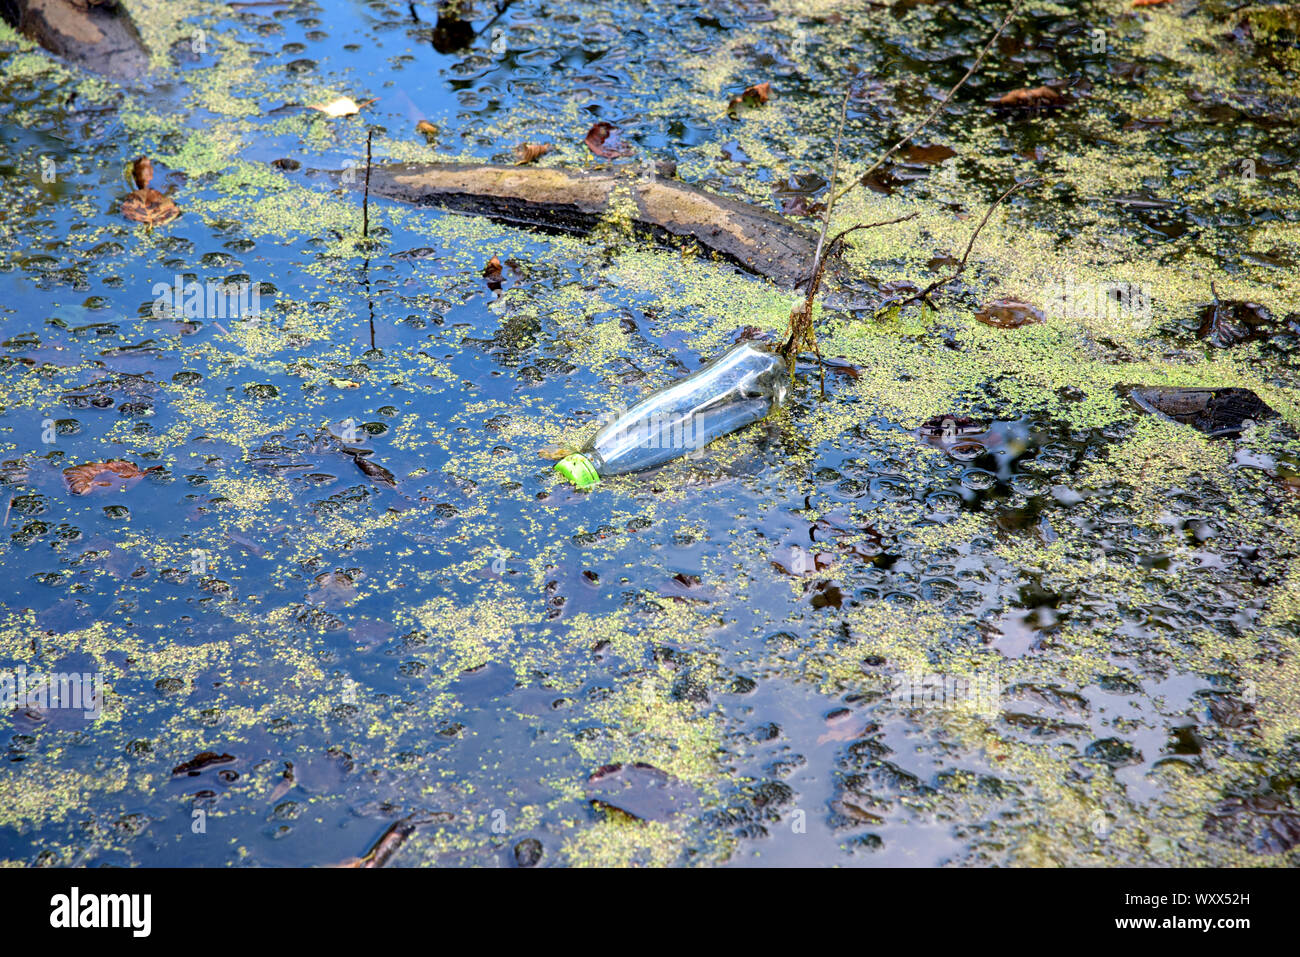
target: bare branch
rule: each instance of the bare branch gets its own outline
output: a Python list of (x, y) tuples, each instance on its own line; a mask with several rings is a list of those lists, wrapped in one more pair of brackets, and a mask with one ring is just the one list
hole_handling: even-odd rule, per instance
[(969, 256), (980, 233), (988, 222), (995, 209), (1017, 190), (1041, 182), (1041, 177), (1033, 178), (1016, 183), (1005, 191), (993, 202), (972, 234), (958, 266), (952, 275), (932, 283), (923, 290), (898, 304), (899, 309), (917, 301), (933, 306), (929, 301), (930, 294), (959, 278), (965, 270)]
[(828, 244), (828, 249), (833, 249), (836, 244), (845, 237), (855, 231), (871, 229), (882, 226), (895, 224), (911, 220), (918, 216), (920, 212), (913, 212), (906, 215), (892, 219), (868, 224), (858, 224), (840, 231)]
[[(823, 263), (823, 252), (836, 198), (836, 186), (843, 133), (847, 118), (847, 108), (852, 89), (851, 82), (847, 87), (842, 101), (829, 188), (830, 197), (823, 213), (821, 230), (813, 261), (813, 275), (818, 274)], [(810, 284), (809, 298), (815, 297), (815, 288)]]

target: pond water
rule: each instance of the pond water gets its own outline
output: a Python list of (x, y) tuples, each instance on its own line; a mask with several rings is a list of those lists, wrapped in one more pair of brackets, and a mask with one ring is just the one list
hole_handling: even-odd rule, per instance
[[(22, 703), (0, 714), (0, 860), (21, 865), (330, 865), (360, 858), (396, 820), (417, 824), (388, 865), (1295, 865), (1300, 832), (1300, 457), (1295, 440), (1300, 253), (1295, 32), (1221, 2), (1131, 10), (1127, 3), (1029, 4), (917, 146), (835, 209), (838, 227), (918, 213), (914, 220), (858, 235), (817, 325), (828, 374), (801, 362), (789, 407), (690, 458), (578, 492), (557, 479), (545, 450), (581, 444), (605, 414), (713, 358), (744, 332), (780, 336), (795, 295), (690, 249), (655, 247), (614, 217), (587, 236), (554, 236), (373, 198), (361, 219), (368, 136), (373, 161), (511, 161), (522, 142), (554, 143), (541, 165), (598, 165), (582, 142), (593, 122), (612, 122), (636, 152), (618, 165), (673, 158), (679, 179), (800, 218), (825, 200), (841, 96), (851, 83), (843, 165), (861, 171), (960, 79), (1005, 8), (783, 0), (462, 3), (298, 2), (239, 5), (126, 0), (154, 57), (148, 77), (123, 83), (75, 71), (6, 29), (0, 39), (0, 510), (0, 675), (84, 674), (101, 683), (102, 710)], [(1250, 389), (1274, 411), (1221, 438), (1141, 411), (1124, 394), (1133, 385)], [(130, 162), (146, 154), (182, 216), (152, 229), (122, 217)], [(927, 309), (887, 307), (952, 269), (990, 201), (1028, 175), (1043, 177), (990, 216), (963, 275)], [(1196, 334), (1216, 300), (1263, 304), (1275, 322), (1248, 341), (1224, 346)], [(1003, 297), (1043, 306), (1045, 321), (1002, 329), (975, 320), (981, 305)], [(135, 468), (75, 493), (64, 470), (113, 460)], [(1049, 83), (1063, 102), (1012, 110), (989, 101)], [(1134, 292), (1119, 306), (1089, 294), (1047, 310), (1053, 295), (1118, 285)], [(343, 118), (304, 108), (343, 96), (376, 101)], [(765, 81), (773, 99), (729, 113), (730, 98)], [(220, 312), (207, 293), (229, 283), (249, 294)], [(482, 276), (492, 256), (504, 264), (500, 290)]]

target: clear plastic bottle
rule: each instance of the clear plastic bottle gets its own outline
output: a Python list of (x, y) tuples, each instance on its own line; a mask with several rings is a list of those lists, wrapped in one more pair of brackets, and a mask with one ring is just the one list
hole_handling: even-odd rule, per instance
[(719, 358), (686, 377), (649, 395), (599, 430), (580, 451), (562, 459), (555, 468), (580, 489), (592, 485), (603, 476), (630, 473), (652, 468), (707, 445), (713, 440), (761, 419), (785, 402), (789, 388), (789, 369), (779, 354), (746, 341), (731, 348)]

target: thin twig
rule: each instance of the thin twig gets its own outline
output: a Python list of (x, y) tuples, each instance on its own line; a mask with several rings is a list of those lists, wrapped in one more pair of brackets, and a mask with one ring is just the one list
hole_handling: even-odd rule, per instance
[(1012, 7), (1003, 20), (997, 30), (984, 46), (968, 71), (924, 119), (913, 128), (887, 151), (877, 159), (875, 163), (851, 183), (844, 187), (833, 199), (838, 199), (861, 184), (891, 156), (920, 132), (951, 102), (952, 98), (979, 68), (992, 46), (1002, 34), (1018, 11), (1021, 0), (1014, 0)]
[(991, 204), (981, 221), (973, 232), (957, 268), (952, 275), (932, 283), (920, 292), (897, 304), (900, 309), (905, 306), (918, 301), (935, 308), (929, 300), (930, 294), (960, 277), (965, 270), (969, 256), (978, 236), (989, 220), (994, 210), (1016, 191), (1024, 187), (1042, 182), (1040, 177), (1033, 178), (1016, 183), (1005, 191)]
[(828, 244), (828, 250), (833, 252), (835, 245), (852, 232), (905, 222), (915, 218), (919, 215), (919, 211), (913, 212), (893, 219), (867, 224), (858, 224), (840, 231)]
[[(372, 162), (372, 142), (374, 130), (372, 126), (368, 131), (366, 145), (366, 169), (363, 202), (363, 238), (368, 237), (368, 201)], [(375, 339), (374, 306), (368, 274), (369, 252), (367, 247), (362, 269), (363, 279), (367, 292), (369, 312), (369, 330), (371, 351), (375, 350)]]
[(850, 234), (857, 231), (864, 230), (905, 222), (915, 218), (919, 215), (919, 210), (893, 219), (866, 224), (860, 223), (840, 231), (826, 244), (824, 255), (820, 256), (816, 262), (813, 275), (809, 277), (808, 284), (809, 294), (806, 299), (807, 306), (811, 307), (812, 301), (820, 286), (826, 266), (829, 260), (835, 253), (837, 245)]
[[(817, 267), (824, 262), (823, 253), (836, 199), (836, 186), (843, 133), (847, 118), (847, 108), (852, 89), (851, 83), (846, 89), (842, 103), (833, 158), (829, 192), (830, 197), (823, 214), (821, 230), (813, 261), (815, 275), (818, 271)], [(810, 304), (816, 293), (816, 283), (810, 283), (808, 296)]]
[(495, 15), (488, 20), (481, 29), (475, 32), (475, 36), (481, 36), (500, 19), (516, 0), (504, 0), (495, 4), (496, 8)]
[[(830, 198), (823, 213), (821, 229), (813, 260), (813, 266), (804, 302), (795, 306), (791, 311), (789, 319), (789, 335), (780, 349), (793, 371), (793, 358), (801, 345), (811, 346), (820, 361), (820, 351), (812, 325), (812, 310), (825, 266), (826, 239), (829, 229), (834, 203), (834, 198), (843, 133), (847, 118), (847, 107), (851, 92), (850, 85), (846, 90), (842, 102), (829, 186)], [(819, 378), (821, 394), (825, 398), (824, 369), (819, 363)]]
[(363, 238), (368, 237), (368, 202), (369, 188), (371, 172), (373, 127), (368, 130), (366, 145), (366, 171), (364, 187), (363, 206)]
[(809, 282), (809, 296), (792, 310), (790, 322), (791, 329), (789, 337), (782, 347), (782, 353), (787, 356), (787, 362), (795, 353), (801, 344), (810, 346), (815, 353), (819, 367), (819, 381), (822, 397), (825, 397), (824, 380), (824, 362), (821, 357), (819, 345), (812, 327), (812, 314), (813, 300), (820, 284), (827, 260), (833, 254), (837, 246), (845, 237), (854, 232), (907, 221), (919, 216), (919, 211), (892, 219), (868, 224), (857, 224), (840, 231), (826, 245), (825, 252)]

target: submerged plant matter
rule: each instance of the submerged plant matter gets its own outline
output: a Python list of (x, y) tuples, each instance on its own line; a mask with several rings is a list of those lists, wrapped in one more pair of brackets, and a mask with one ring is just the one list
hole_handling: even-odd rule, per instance
[[(148, 89), (82, 73), (0, 27), (0, 110), (6, 137), (0, 230), (0, 570), (0, 675), (102, 674), (102, 713), (31, 706), (4, 711), (0, 864), (313, 866), (365, 859), (390, 867), (763, 864), (1294, 866), (1300, 749), (1300, 544), (1296, 314), (1300, 285), (1296, 53), (1281, 5), (1079, 3), (1023, 6), (966, 84), (859, 189), (857, 175), (934, 111), (1005, 17), (1006, 4), (546, 2), (466, 3), (436, 21), (432, 5), (302, 3), (286, 8), (123, 0), (153, 57)], [(600, 414), (672, 383), (742, 341), (783, 345), (794, 294), (692, 240), (662, 247), (631, 226), (630, 195), (664, 159), (676, 162), (673, 203), (704, 192), (770, 211), (825, 204), (844, 90), (850, 93), (828, 243), (844, 227), (895, 220), (839, 244), (813, 308), (827, 394), (794, 387), (782, 411), (643, 476), (574, 494), (535, 451), (595, 433)], [(385, 167), (430, 162), (489, 165), (531, 177), (580, 170), (626, 184), (578, 236), (387, 199)], [(166, 228), (143, 229), (118, 214), (122, 165), (142, 155), (185, 213)], [(156, 288), (256, 288), (258, 313), (228, 297), (190, 313), (155, 309)], [(74, 495), (63, 470), (113, 461), (154, 472)], [(982, 216), (1010, 185), (1036, 177), (989, 215), (961, 275), (930, 302), (882, 312), (955, 272)], [(582, 140), (598, 120), (623, 128), (637, 155), (597, 161)], [(1002, 299), (1040, 308), (1044, 320), (1000, 329), (975, 314)], [(382, 100), (336, 121), (299, 107), (366, 89)], [(1071, 98), (1063, 107), (999, 107), (996, 96), (1047, 85)], [(726, 112), (729, 99), (760, 80), (776, 91), (764, 105)], [(822, 222), (809, 239), (788, 277), (806, 281)], [(556, 144), (539, 162), (515, 168), (519, 143)], [(363, 203), (367, 136), (373, 131), (372, 188)], [(503, 267), (495, 291), (482, 274), (494, 256)], [(794, 359), (810, 382), (808, 345)]]

